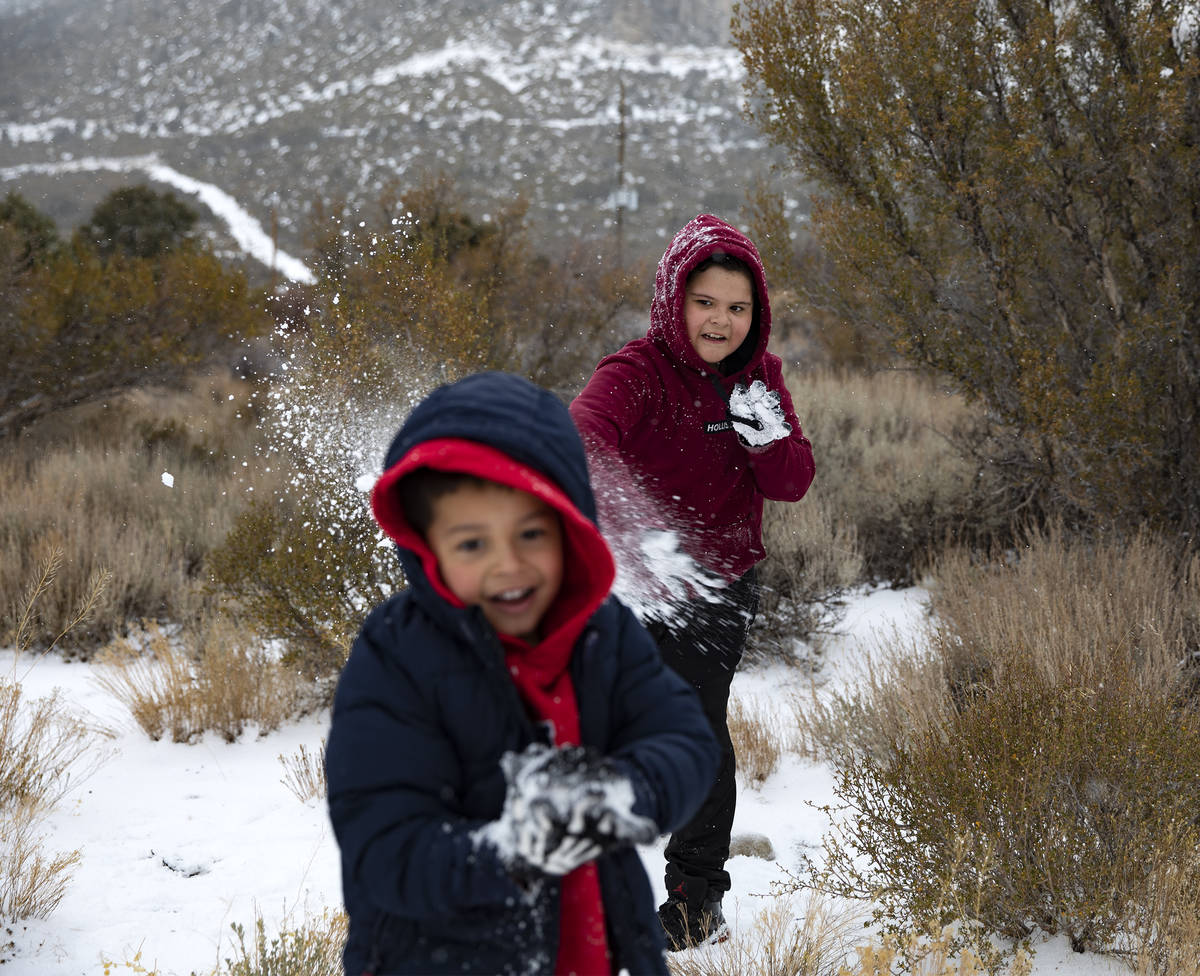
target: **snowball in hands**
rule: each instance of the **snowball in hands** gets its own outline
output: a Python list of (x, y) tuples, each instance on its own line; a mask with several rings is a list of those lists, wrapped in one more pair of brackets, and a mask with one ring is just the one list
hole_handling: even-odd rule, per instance
[(532, 868), (550, 875), (563, 876), (618, 843), (650, 842), (658, 835), (654, 822), (632, 812), (634, 795), (631, 783), (608, 763), (581, 746), (570, 746), (557, 749), (534, 742), (521, 753), (505, 753), (500, 762), (508, 785), (501, 817), (481, 829), (479, 837), (493, 844), (506, 862), (516, 869)]
[(791, 428), (780, 405), (780, 396), (778, 392), (768, 390), (762, 380), (755, 380), (748, 388), (742, 384), (736, 384), (729, 398), (730, 417), (740, 440), (748, 446), (756, 447), (765, 446), (790, 435)]

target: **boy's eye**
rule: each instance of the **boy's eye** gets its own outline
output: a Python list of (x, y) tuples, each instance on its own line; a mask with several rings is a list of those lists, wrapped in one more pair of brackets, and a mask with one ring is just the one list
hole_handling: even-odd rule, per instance
[(743, 313), (747, 307), (739, 304), (731, 306), (731, 311), (738, 314)]
[(522, 538), (529, 540), (534, 540), (545, 536), (547, 531), (544, 527), (530, 527), (522, 531)]
[(475, 538), (468, 538), (459, 541), (455, 545), (455, 550), (465, 553), (472, 553), (477, 552), (482, 549), (482, 540)]

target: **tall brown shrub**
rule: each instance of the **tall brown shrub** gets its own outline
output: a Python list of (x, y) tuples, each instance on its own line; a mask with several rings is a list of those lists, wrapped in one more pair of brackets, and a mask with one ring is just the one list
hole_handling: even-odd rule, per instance
[(1171, 903), (1169, 891), (1190, 893), (1200, 881), (1200, 828), (1194, 812), (1200, 800), (1200, 735), (1193, 658), (1200, 621), (1200, 562), (1168, 541), (1143, 533), (1088, 542), (1050, 530), (1028, 535), (1024, 545), (983, 561), (965, 551), (951, 552), (932, 565), (934, 606), (922, 657), (896, 646), (880, 680), (826, 703), (807, 733), (853, 728), (854, 733), (834, 756), (838, 767), (836, 793), (845, 806), (828, 841), (828, 859), (815, 881), (840, 893), (875, 898), (879, 918), (889, 924), (945, 925), (946, 894), (977, 925), (963, 934), (983, 947), (990, 933), (1019, 939), (1037, 930), (1066, 933), (1077, 949), (1168, 958), (1195, 933), (1185, 904)]
[(1182, 2), (1057, 4), (1026, 0), (997, 4), (980, 0), (745, 0), (735, 6), (734, 39), (743, 52), (754, 120), (820, 190), (811, 223), (835, 268), (826, 297), (852, 326), (878, 326), (908, 360), (940, 370), (981, 403), (1005, 440), (1002, 473), (1016, 488), (1033, 486), (1050, 503), (1086, 518), (1137, 524), (1146, 519), (1194, 531), (1200, 524), (1200, 454), (1194, 447), (1200, 397), (1200, 231), (1196, 147), (1200, 140), (1200, 52), (1185, 19), (1195, 13)]
[[(220, 544), (241, 509), (270, 483), (271, 475), (249, 461), (258, 453), (255, 423), (244, 384), (202, 376), (191, 389), (141, 391), (45, 418), (0, 455), (0, 555), (0, 593), (17, 594), (37, 575), (40, 562), (54, 548), (63, 552), (56, 586), (37, 603), (29, 623), (30, 644), (43, 647), (66, 627), (99, 570), (107, 571), (111, 578), (88, 620), (64, 638), (65, 650), (85, 655), (133, 622), (147, 618), (185, 624), (201, 615), (206, 604), (201, 567), (207, 552)], [(0, 604), (0, 637), (16, 626), (18, 607), (9, 602)]]

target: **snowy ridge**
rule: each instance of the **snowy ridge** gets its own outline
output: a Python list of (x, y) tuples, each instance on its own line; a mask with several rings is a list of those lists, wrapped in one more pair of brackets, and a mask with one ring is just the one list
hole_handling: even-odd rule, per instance
[(701, 211), (736, 217), (750, 182), (783, 159), (744, 118), (742, 57), (728, 42), (730, 0), (573, 0), (566, 2), (439, 0), (363, 0), (357, 4), (238, 0), (211, 6), (112, 0), (82, 7), (65, 0), (45, 0), (5, 21), (0, 37), (0, 173), (0, 195), (13, 188), (63, 221), (86, 219), (89, 187), (70, 173), (17, 168), (80, 159), (154, 155), (162, 164), (203, 183), (226, 188), (263, 225), (275, 214), (283, 248), (298, 252), (313, 201), (343, 199), (351, 206), (372, 206), (386, 190), (413, 186), (433, 173), (447, 173), (480, 217), (510, 205), (518, 195), (528, 202), (528, 223), (546, 249), (612, 235), (617, 197), (619, 104), (625, 105), (623, 186), (638, 203), (624, 212), (626, 254), (655, 258), (672, 229)]
[[(52, 143), (64, 132), (86, 139), (116, 139), (123, 136), (162, 137), (178, 134), (197, 136), (229, 135), (263, 126), (284, 116), (379, 89), (392, 89), (413, 78), (434, 79), (457, 69), (477, 72), (514, 95), (520, 95), (535, 83), (567, 82), (585, 73), (664, 74), (681, 80), (702, 68), (707, 81), (737, 86), (745, 76), (738, 53), (727, 48), (691, 47), (665, 52), (651, 46), (591, 39), (564, 47), (538, 50), (531, 58), (520, 57), (514, 49), (462, 40), (408, 57), (398, 63), (314, 87), (307, 80), (284, 92), (258, 91), (235, 102), (200, 100), (180, 106), (146, 104), (148, 120), (74, 119), (56, 115), (44, 120), (0, 122), (0, 138), (16, 145), (27, 143)], [(611, 124), (616, 107), (607, 105), (597, 114), (572, 118), (546, 118), (540, 121), (547, 126)], [(669, 117), (652, 111), (639, 117), (646, 120), (664, 120)]]
[(153, 155), (122, 158), (90, 158), (67, 160), (54, 163), (30, 164), (0, 169), (0, 181), (16, 180), (25, 173), (51, 174), (102, 170), (116, 172), (144, 172), (150, 179), (173, 186), (182, 192), (196, 197), (227, 225), (229, 232), (240, 249), (263, 264), (290, 279), (306, 283), (315, 283), (315, 276), (303, 261), (277, 249), (273, 241), (258, 222), (231, 196), (215, 186), (189, 177), (162, 163)]

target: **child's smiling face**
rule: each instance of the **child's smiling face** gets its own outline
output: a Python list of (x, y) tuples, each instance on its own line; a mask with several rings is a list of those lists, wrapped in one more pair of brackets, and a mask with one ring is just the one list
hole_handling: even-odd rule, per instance
[(432, 507), (433, 517), (425, 536), (436, 557), (443, 582), (465, 605), (478, 605), (498, 633), (538, 642), (541, 620), (559, 593), (563, 570), (563, 538), (559, 516), (551, 506), (526, 492), (500, 485), (467, 484), (434, 500)]
[(743, 272), (714, 265), (690, 278), (685, 287), (684, 313), (688, 339), (703, 361), (711, 365), (715, 365), (738, 349), (746, 337), (752, 325), (754, 305), (754, 289), (749, 276)]

